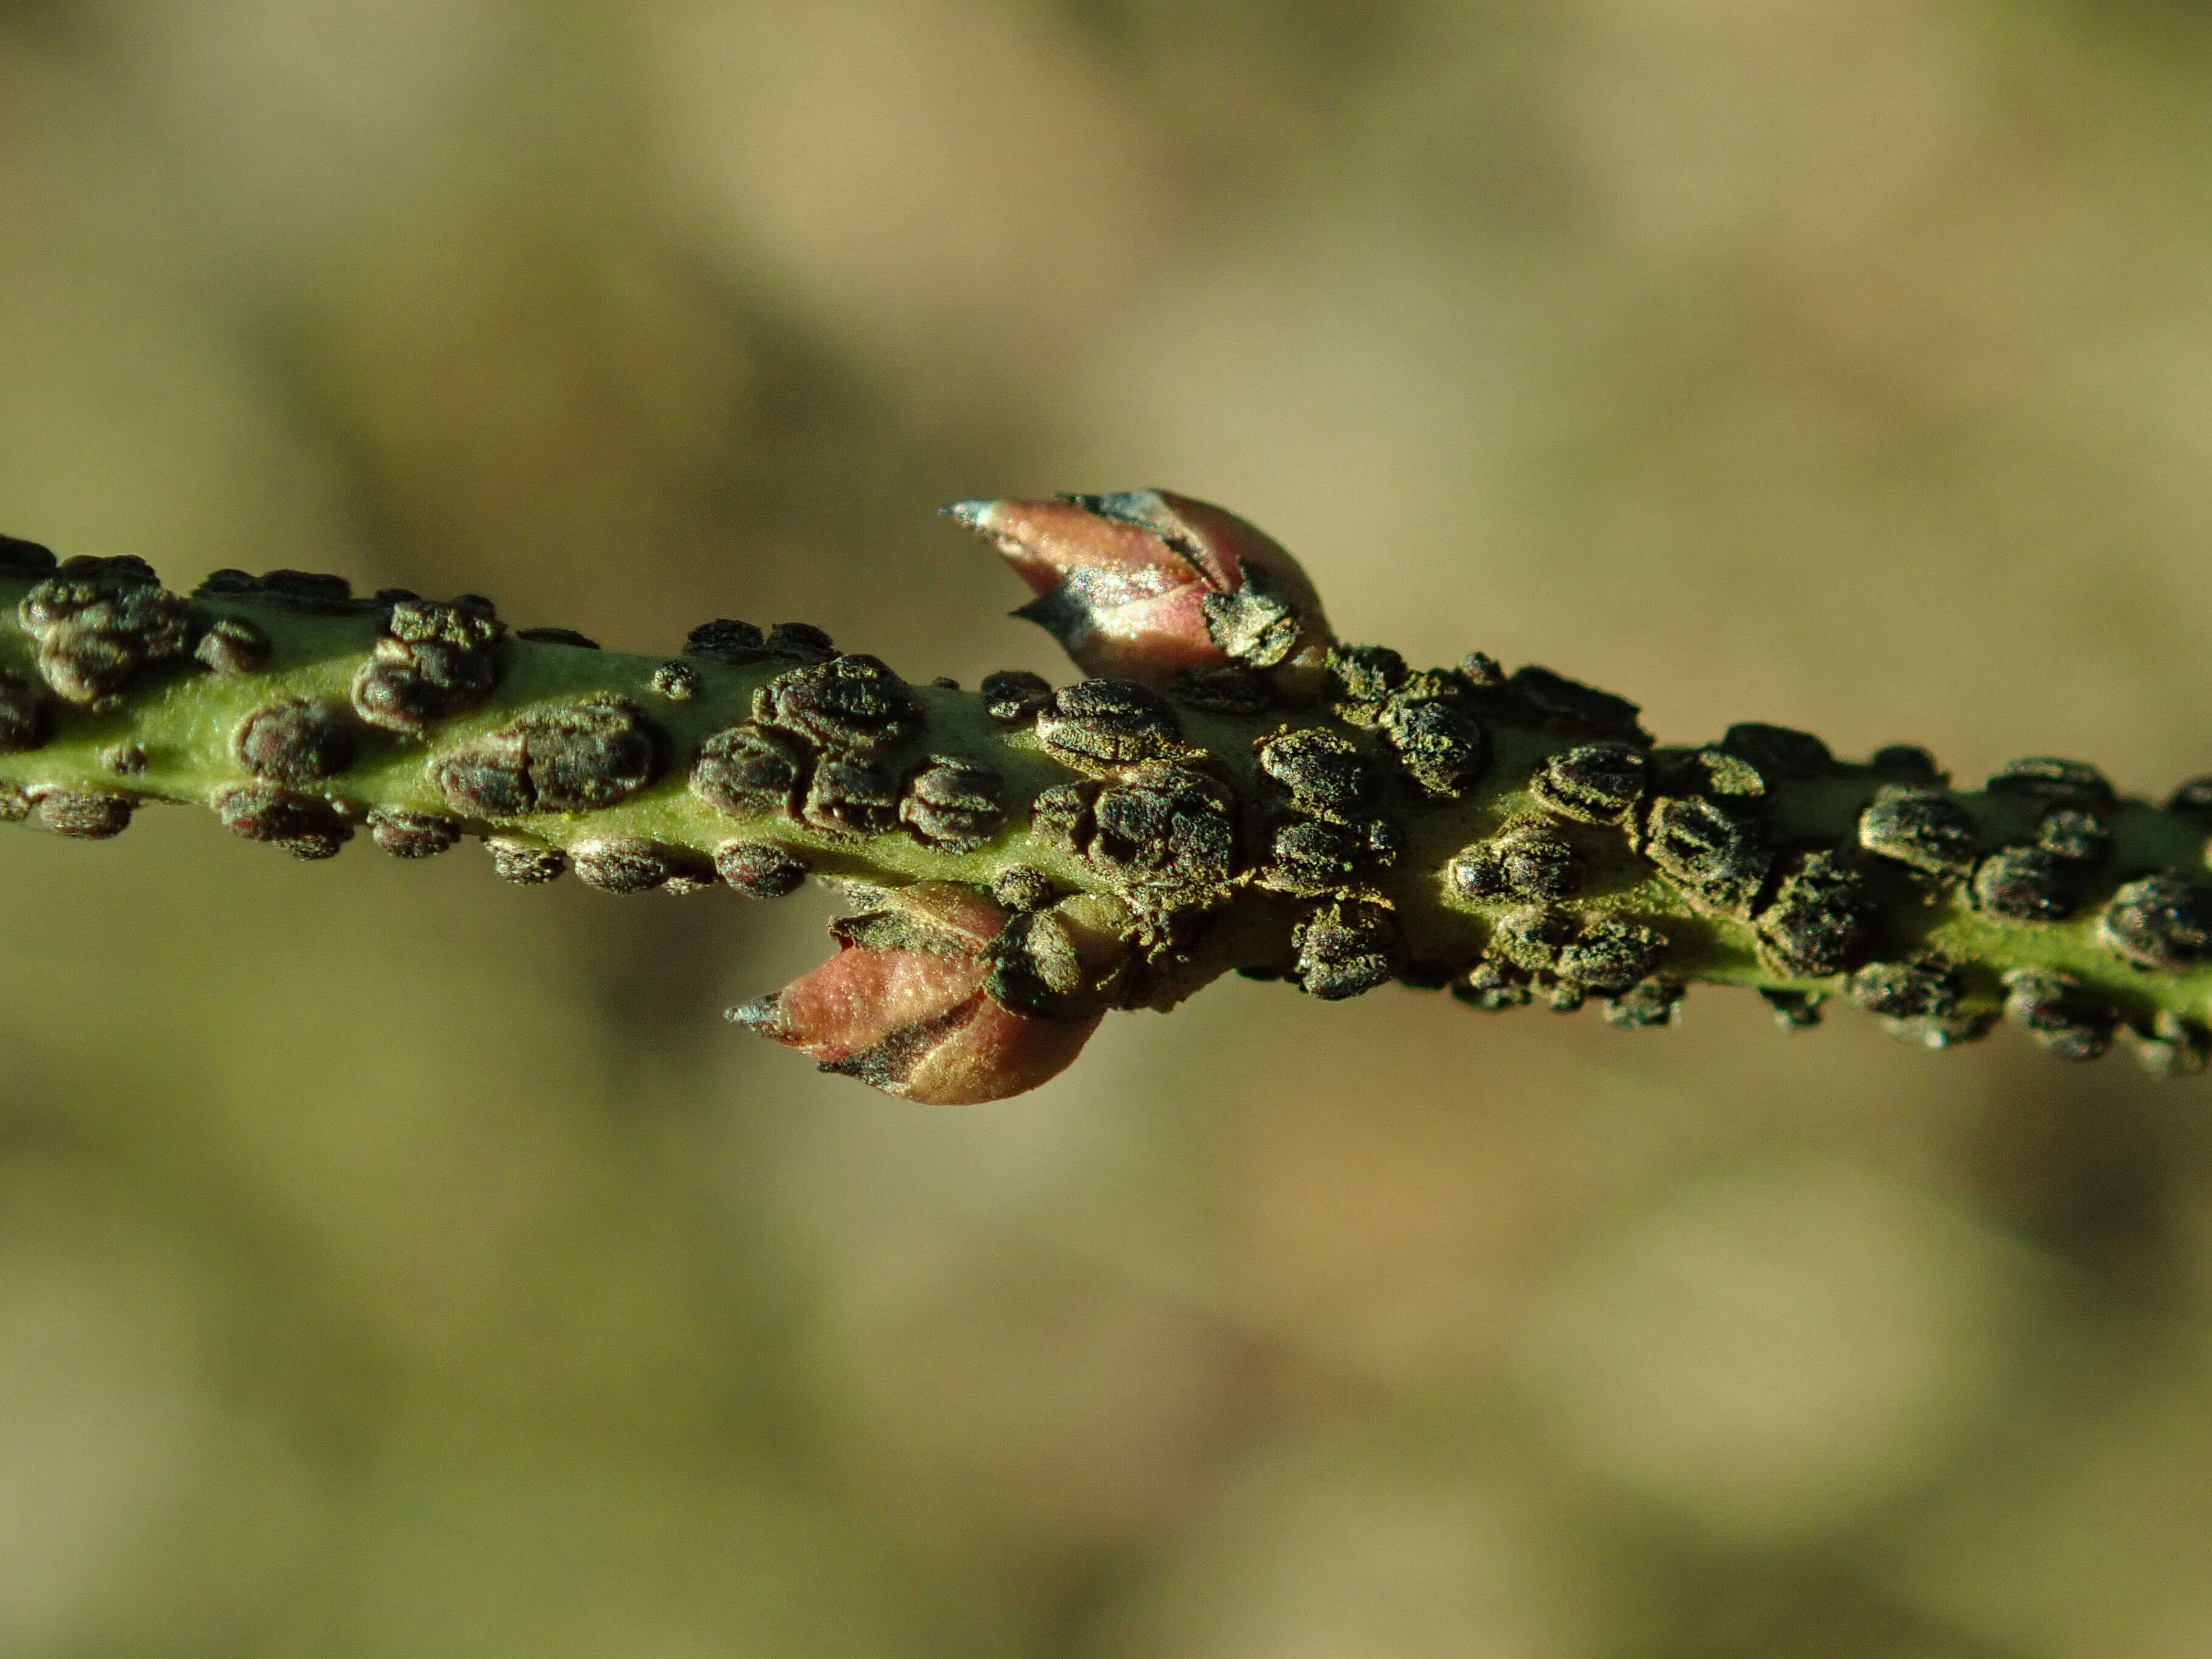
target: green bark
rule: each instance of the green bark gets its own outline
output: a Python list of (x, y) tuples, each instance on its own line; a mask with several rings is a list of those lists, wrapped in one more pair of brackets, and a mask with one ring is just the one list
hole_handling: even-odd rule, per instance
[[(1543, 941), (1516, 951), (1502, 941), (1532, 915), (1630, 921), (1663, 936), (1664, 948), (1638, 990), (1607, 986), (1622, 1024), (1662, 1018), (1676, 986), (1700, 981), (1751, 987), (1802, 1002), (1866, 992), (1865, 966), (1938, 957), (1955, 976), (1956, 1006), (1939, 1022), (1902, 1020), (1900, 1032), (1932, 1041), (1972, 1035), (2005, 1004), (2005, 975), (2022, 970), (2063, 977), (2075, 1010), (2038, 1034), (2064, 1051), (2063, 1030), (2118, 1023), (2148, 1041), (2145, 1055), (2162, 1070), (2192, 1070), (2212, 1004), (2212, 967), (2184, 948), (2162, 967), (2126, 959), (2103, 915), (2121, 887), (2151, 872), (2200, 871), (2206, 831), (2197, 815), (2128, 800), (2091, 807), (2111, 850), (2069, 866), (2075, 892), (2063, 920), (2010, 920), (1977, 901), (1970, 880), (1929, 877), (1861, 848), (1860, 818), (1886, 785), (1939, 791), (1972, 817), (1978, 857), (2034, 842), (2052, 800), (2005, 790), (1948, 791), (1894, 755), (1880, 765), (1830, 763), (1808, 777), (1756, 768), (1722, 804), (1776, 854), (1774, 868), (1741, 901), (1722, 903), (1655, 864), (1642, 830), (1565, 818), (1530, 794), (1532, 773), (1599, 735), (1457, 681), (1444, 689), (1487, 732), (1488, 755), (1478, 775), (1443, 798), (1418, 787), (1367, 708), (1341, 698), (1237, 715), (1179, 707), (1183, 761), (1226, 784), (1237, 837), (1236, 878), (1219, 892), (1146, 896), (1150, 963), (1129, 999), (1165, 1007), (1226, 970), (1312, 979), (1298, 928), (1320, 907), (1343, 901), (1388, 918), (1391, 967), (1407, 982), (1440, 985), (1489, 960), (1492, 1003), (1533, 996), (1571, 1004), (1590, 987), (1547, 966)], [(266, 665), (217, 672), (189, 653), (146, 663), (89, 702), (27, 626), (22, 603), (39, 577), (0, 578), (0, 664), (38, 705), (36, 744), (0, 757), (11, 815), (77, 833), (110, 828), (85, 800), (222, 805), (246, 787), (319, 803), (353, 827), (380, 811), (421, 814), (472, 836), (565, 851), (618, 837), (664, 850), (678, 891), (695, 887), (732, 842), (769, 842), (798, 856), (813, 873), (896, 885), (929, 878), (990, 888), (1016, 866), (1040, 871), (1060, 890), (1131, 895), (1127, 879), (1030, 821), (1039, 793), (1115, 769), (1069, 765), (1029, 724), (1000, 725), (974, 690), (914, 684), (927, 728), (886, 757), (902, 769), (926, 755), (954, 756), (994, 770), (1006, 785), (1004, 827), (972, 851), (933, 846), (906, 829), (857, 837), (824, 832), (783, 811), (743, 817), (717, 809), (686, 786), (702, 741), (754, 715), (762, 689), (797, 665), (788, 656), (744, 663), (615, 653), (506, 636), (488, 648), (489, 692), (409, 733), (380, 728), (356, 711), (356, 678), (377, 648), (389, 607), (362, 600), (331, 615), (278, 592), (204, 590), (189, 602), (185, 648), (225, 617), (248, 623), (268, 641)], [(614, 804), (580, 811), (486, 811), (441, 783), (438, 764), (535, 711), (572, 708), (596, 697), (625, 701), (659, 745), (653, 779)], [(1373, 813), (1392, 826), (1396, 856), (1328, 891), (1272, 891), (1258, 876), (1285, 810), (1255, 758), (1269, 733), (1316, 724), (1346, 734), (1384, 778)], [(1777, 881), (1796, 855), (1826, 848), (1849, 866), (1859, 919), (1838, 972), (1793, 972), (1756, 916), (1772, 914)], [(1454, 856), (1517, 823), (1538, 822), (1571, 846), (1579, 873), (1565, 895), (1467, 896), (1446, 875)], [(240, 733), (252, 715), (289, 699), (325, 706), (351, 738), (351, 759), (327, 778), (272, 784), (241, 757)], [(1699, 763), (1690, 750), (1651, 750), (1655, 794)], [(684, 697), (667, 696), (669, 662), (690, 669)]]

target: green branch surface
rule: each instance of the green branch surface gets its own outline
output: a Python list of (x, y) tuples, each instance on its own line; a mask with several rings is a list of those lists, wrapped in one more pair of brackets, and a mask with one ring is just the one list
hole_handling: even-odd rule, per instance
[[(107, 836), (138, 806), (173, 801), (216, 808), (234, 830), (319, 857), (359, 830), (413, 855), (463, 836), (485, 838), (511, 878), (544, 879), (566, 864), (617, 890), (704, 890), (741, 847), (781, 868), (892, 887), (923, 881), (1109, 896), (1128, 906), (1142, 968), (1115, 983), (1119, 1005), (1165, 1007), (1231, 969), (1343, 995), (1389, 976), (1491, 1007), (1600, 1000), (1620, 1024), (1663, 1024), (1687, 983), (1739, 984), (1767, 993), (1788, 1023), (1808, 1024), (1823, 998), (1856, 1001), (1930, 1047), (1978, 1035), (2006, 1012), (2057, 1052), (2085, 1057), (2123, 1034), (2162, 1073), (2197, 1070), (2212, 1007), (2212, 947), (2198, 887), (2207, 826), (2187, 791), (2169, 808), (2113, 797), (2084, 771), (2031, 767), (1988, 789), (1951, 791), (1919, 750), (1889, 750), (1868, 764), (1835, 761), (1802, 735), (1741, 727), (1717, 747), (1658, 748), (1634, 730), (1632, 708), (1548, 676), (1500, 677), (1491, 665), (1408, 678), (1385, 653), (1336, 653), (1333, 679), (1245, 713), (1183, 700), (1104, 763), (946, 682), (908, 686), (921, 720), (894, 732), (875, 759), (903, 776), (929, 757), (953, 757), (1001, 781), (995, 827), (975, 846), (927, 839), (908, 823), (866, 835), (821, 827), (796, 809), (733, 813), (693, 786), (694, 766), (715, 735), (744, 726), (829, 655), (823, 641), (705, 648), (675, 656), (629, 654), (505, 634), (479, 601), (410, 611), (431, 644), (393, 642), (395, 594), (355, 601), (290, 577), (219, 577), (187, 600), (149, 586), (128, 561), (74, 561), (53, 576), (27, 554), (0, 583), (0, 650), (15, 751), (0, 755), (0, 811), (68, 835)], [(1067, 801), (1085, 811), (1151, 763), (1212, 780), (1235, 845), (1227, 870), (1193, 878), (1137, 880), (1065, 827)], [(453, 787), (455, 758), (555, 747), (517, 726), (579, 709), (599, 709), (648, 750), (587, 810), (517, 810), (492, 789)], [(1340, 738), (1375, 786), (1357, 817), (1383, 850), (1333, 875), (1285, 870), (1274, 838), (1290, 823), (1322, 821), (1260, 759), (1269, 741), (1311, 727)], [(1662, 800), (1747, 827), (1757, 868), (1700, 866), (1662, 846)], [(1903, 798), (1953, 826), (1952, 868), (1914, 867), (1866, 827), (1878, 800)], [(1438, 788), (1390, 711), (1444, 704), (1483, 750)], [(2063, 877), (2048, 920), (2010, 915), (1989, 860), (2040, 842), (2066, 854), (2027, 860), (2027, 876)], [(343, 761), (319, 777), (291, 749), (257, 755), (245, 733), (270, 711), (294, 705)], [(1625, 808), (1582, 799), (1575, 766), (1639, 755), (1646, 781)], [(399, 664), (401, 717), (384, 717), (363, 674), (380, 661)], [(2107, 913), (2132, 893), (2157, 913), (2131, 933)], [(1110, 709), (1103, 723), (1115, 742), (1132, 728)], [(1534, 866), (1498, 863), (1535, 842)], [(1792, 939), (1788, 906), (1814, 937)]]

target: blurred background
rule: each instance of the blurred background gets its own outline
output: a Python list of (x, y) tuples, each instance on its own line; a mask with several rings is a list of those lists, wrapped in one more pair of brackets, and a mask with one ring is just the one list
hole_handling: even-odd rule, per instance
[[(1173, 1017), (1116, 1018), (1071, 1076), (1004, 1106), (928, 1111), (827, 1078), (715, 1018), (814, 960), (827, 906), (503, 889), (479, 855), (301, 866), (178, 812), (102, 847), (0, 831), (0, 1656), (526, 1656), (535, 1659), (2191, 1659), (2212, 1650), (2212, 1083), (2154, 1089), (2121, 1059), (2072, 1070), (2009, 1036), (1944, 1056), (1903, 1050), (1856, 1017), (1785, 1037), (1748, 996), (1693, 993), (1680, 1030), (1639, 1034), (1391, 989), (1342, 1006), (1231, 981)], [(1302, 555), (1344, 634), (1443, 662), (1475, 647), (1621, 689), (1674, 741), (1752, 718), (1815, 728), (1846, 753), (1920, 740), (1969, 781), (2021, 752), (2089, 757), (2148, 794), (2212, 765), (2212, 13), (2188, 0), (0, 0), (0, 526), (73, 552), (143, 555), (183, 586), (218, 564), (344, 569), (362, 585), (489, 592), (510, 618), (663, 650), (709, 615), (813, 621), (917, 676), (1065, 667), (1008, 610), (1019, 586), (931, 512), (953, 498), (1159, 483), (1230, 503)]]

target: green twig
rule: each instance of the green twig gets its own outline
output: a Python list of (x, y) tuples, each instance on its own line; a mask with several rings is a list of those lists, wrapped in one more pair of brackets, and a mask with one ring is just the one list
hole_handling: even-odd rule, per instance
[(722, 624), (675, 657), (626, 654), (505, 632), (478, 600), (432, 606), (395, 593), (356, 601), (327, 578), (219, 576), (188, 600), (165, 593), (134, 561), (73, 561), (56, 574), (27, 543), (0, 546), (0, 809), (66, 835), (104, 837), (152, 802), (210, 806), (237, 832), (324, 857), (361, 830), (405, 857), (480, 836), (510, 879), (545, 879), (568, 867), (613, 890), (788, 888), (802, 872), (891, 887), (932, 880), (993, 891), (1014, 912), (1087, 892), (1115, 901), (1132, 961), (1090, 990), (1121, 1006), (1168, 1006), (1227, 970), (1295, 980), (1321, 995), (1350, 994), (1390, 976), (1490, 1007), (1599, 1000), (1619, 1024), (1662, 1024), (1690, 981), (1756, 987), (1791, 1024), (1809, 1024), (1823, 998), (1853, 1000), (1930, 1047), (1977, 1035), (2006, 1011), (2058, 1053), (2089, 1055), (2121, 1031), (2163, 1073), (2197, 1069), (2212, 1003), (2212, 914), (2197, 886), (2207, 819), (2190, 792), (2166, 808), (2118, 799), (2087, 769), (2024, 764), (1978, 791), (1952, 791), (1917, 750), (1842, 763), (1803, 734), (1742, 726), (1708, 748), (1654, 748), (1627, 705), (1535, 670), (1506, 678), (1480, 658), (1448, 673), (1408, 674), (1389, 652), (1337, 650), (1297, 691), (1188, 682), (1181, 701), (1136, 691), (1086, 706), (1012, 677), (980, 693), (941, 682), (905, 687), (799, 629), (769, 640)]

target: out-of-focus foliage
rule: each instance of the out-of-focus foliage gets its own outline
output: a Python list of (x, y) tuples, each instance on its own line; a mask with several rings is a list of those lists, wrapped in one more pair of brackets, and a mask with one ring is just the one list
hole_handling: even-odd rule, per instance
[[(477, 856), (301, 867), (179, 812), (100, 848), (0, 832), (0, 1651), (7, 1656), (1070, 1656), (1073, 1659), (2101, 1659), (2212, 1650), (2212, 1089), (2063, 1067), (2011, 1039), (1936, 1057), (1890, 1047), (1866, 1021), (1785, 1039), (1748, 1000), (1703, 993), (1681, 1030), (1638, 1035), (1389, 991), (1334, 1008), (1231, 982), (1170, 1019), (1120, 1018), (1070, 1077), (1005, 1107), (927, 1113), (823, 1078), (713, 1018), (811, 959), (822, 907), (502, 890)], [(1754, 718), (1814, 727), (1849, 751), (1913, 738), (1971, 778), (2023, 751), (2085, 755), (2143, 792), (2211, 764), (2212, 50), (2198, 7), (1836, 0), (15, 0), (0, 6), (0, 526), (75, 552), (143, 554), (182, 583), (219, 564), (302, 566), (504, 599), (508, 616), (647, 647), (713, 614), (808, 618), (920, 675), (1055, 665), (1002, 571), (928, 512), (950, 499), (1160, 483), (1234, 504), (1299, 553), (1344, 632), (1436, 661), (1474, 646), (1618, 684), (1673, 738)]]

